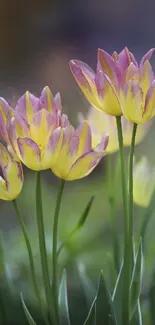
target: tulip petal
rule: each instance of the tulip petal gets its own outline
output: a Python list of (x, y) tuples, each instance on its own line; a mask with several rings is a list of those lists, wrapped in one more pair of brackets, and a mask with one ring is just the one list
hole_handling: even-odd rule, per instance
[(34, 115), (31, 121), (30, 128), (30, 138), (39, 146), (41, 150), (44, 150), (46, 144), (50, 134), (51, 134), (52, 128), (53, 130), (56, 126), (56, 119), (55, 115), (53, 115), (46, 110), (44, 109), (42, 109)]
[(21, 116), (28, 124), (30, 123), (33, 116), (35, 112), (39, 111), (41, 109), (40, 104), (40, 99), (35, 96), (27, 91), (23, 96), (19, 99), (15, 108), (17, 115)]
[[(69, 141), (66, 141), (65, 145), (62, 145), (61, 149), (54, 164), (52, 166), (52, 171), (59, 177), (63, 179), (68, 179), (66, 178), (72, 165), (73, 165), (77, 158), (77, 153), (79, 145), (79, 139), (76, 135), (72, 135), (70, 139), (66, 139)], [(63, 135), (66, 137), (67, 137), (67, 133)]]
[(139, 70), (137, 66), (134, 66), (136, 65), (132, 62), (131, 62), (127, 69), (126, 69), (124, 78), (124, 82), (128, 82), (129, 80), (134, 79), (134, 81), (138, 82), (139, 80)]
[(62, 146), (63, 138), (63, 129), (60, 127), (54, 130), (49, 138), (44, 154), (42, 158), (42, 165), (45, 166), (47, 167), (45, 168), (51, 168), (52, 166), (55, 162), (59, 154), (60, 150)]
[(150, 166), (148, 161), (146, 157), (142, 157), (140, 161), (134, 166), (133, 177), (134, 182), (133, 183), (133, 194), (134, 202), (138, 205), (144, 207), (148, 207), (151, 200), (152, 195), (155, 188), (155, 181), (154, 183), (155, 175), (155, 169)]
[(121, 72), (119, 68), (117, 67), (116, 63), (112, 57), (106, 52), (104, 50), (98, 49), (98, 58), (97, 67), (97, 71), (101, 71), (109, 77), (111, 81), (116, 87), (117, 89), (119, 86), (121, 76)]
[(10, 200), (14, 199), (20, 194), (23, 184), (23, 172), (22, 167), (20, 162), (11, 161), (6, 167), (5, 170), (5, 176), (7, 187), (8, 194), (10, 198)]
[(104, 135), (103, 135), (101, 140), (99, 144), (96, 146), (95, 150), (96, 152), (100, 152), (105, 151), (106, 147), (107, 148), (109, 140), (109, 136), (108, 133), (104, 133)]
[(57, 93), (54, 97), (54, 105), (56, 109), (56, 111), (57, 113), (62, 111), (62, 106), (60, 93)]
[(100, 99), (100, 106), (102, 110), (106, 113), (110, 115), (118, 116), (122, 115), (122, 113), (118, 97), (117, 98), (117, 94), (112, 84), (110, 79), (104, 74), (100, 71), (101, 72), (97, 72), (96, 77), (96, 85)]
[(2, 170), (7, 166), (11, 159), (11, 156), (7, 149), (5, 148), (3, 144), (0, 143), (0, 166), (2, 169)]
[(50, 89), (47, 85), (46, 87), (43, 88), (40, 98), (40, 102), (41, 108), (45, 109), (52, 114), (56, 114), (58, 112), (56, 111), (61, 111), (61, 101), (60, 94), (57, 94), (54, 98)]
[(99, 106), (98, 100), (98, 96), (95, 83), (94, 81), (95, 77), (95, 73), (93, 71), (89, 66), (84, 63), (80, 61), (75, 60), (71, 60), (73, 61), (70, 61), (70, 68), (72, 73), (80, 88), (90, 103), (97, 107)]
[(77, 154), (77, 158), (86, 153), (91, 151), (91, 146), (92, 142), (91, 133), (90, 127), (86, 121), (82, 123), (81, 124), (77, 130), (76, 129), (76, 134), (79, 138), (79, 145)]
[(0, 98), (0, 134), (6, 143), (7, 141), (8, 143), (8, 136), (6, 128), (7, 118), (8, 114), (11, 109), (11, 108), (7, 102), (1, 97)]
[(147, 59), (148, 61), (152, 58), (151, 57), (153, 54), (155, 50), (155, 48), (150, 49), (146, 54), (145, 54), (141, 60), (140, 65), (139, 63), (140, 68), (145, 62)]
[(138, 64), (134, 56), (129, 50), (126, 46), (118, 55), (118, 61), (117, 59), (118, 64), (122, 70), (126, 70), (132, 62), (135, 66), (139, 67), (138, 66)]
[(29, 168), (33, 170), (41, 170), (41, 159), (40, 150), (38, 146), (35, 142), (28, 138), (18, 138), (17, 141), (18, 146), (20, 154), (20, 158), (23, 163), (24, 164)]
[(146, 97), (144, 110), (143, 115), (144, 120), (146, 120), (146, 121), (153, 117), (155, 114), (155, 79), (152, 83), (152, 84), (147, 93)]
[(91, 152), (89, 153), (88, 153), (79, 158), (74, 164), (70, 170), (66, 178), (66, 180), (73, 180), (82, 178), (90, 174), (97, 165), (101, 159), (105, 154), (105, 152), (99, 152), (101, 153), (95, 152)]
[(59, 125), (64, 128), (67, 128), (65, 127), (69, 126), (70, 123), (67, 115), (66, 114), (62, 114), (60, 117), (60, 120)]
[(10, 197), (8, 193), (6, 185), (6, 181), (0, 176), (0, 198), (1, 200), (5, 200), (9, 201), (10, 199)]
[(143, 94), (141, 89), (138, 84), (134, 81), (130, 80), (124, 87), (124, 95), (122, 98), (122, 110), (124, 115), (128, 120), (138, 124), (143, 122), (142, 116), (143, 112)]
[(142, 88), (144, 96), (146, 96), (148, 90), (151, 85), (152, 81), (153, 83), (154, 77), (154, 73), (150, 64), (148, 60), (146, 60), (144, 64), (141, 66), (140, 71), (140, 81), (139, 79), (140, 87)]
[(7, 200), (12, 200), (16, 198), (19, 194), (21, 191), (23, 183), (23, 172), (21, 163), (19, 161), (15, 161), (14, 159), (5, 147), (1, 144), (0, 145), (0, 164), (2, 171), (3, 177), (0, 177), (0, 199)]

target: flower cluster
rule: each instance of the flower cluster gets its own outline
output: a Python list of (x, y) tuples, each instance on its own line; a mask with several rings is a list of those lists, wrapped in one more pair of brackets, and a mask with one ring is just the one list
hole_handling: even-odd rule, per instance
[(150, 119), (155, 115), (155, 79), (153, 71), (149, 61), (155, 49), (152, 49), (145, 54), (138, 66), (138, 64), (133, 54), (126, 47), (119, 54), (115, 51), (111, 57), (107, 52), (100, 49), (98, 51), (98, 57), (96, 73), (86, 64), (80, 61), (72, 60), (70, 63), (71, 70), (76, 80), (84, 94), (91, 104), (100, 110), (108, 114), (115, 116), (120, 116), (123, 114), (128, 120), (138, 124), (144, 123)]
[(95, 167), (104, 155), (108, 142), (108, 136), (104, 135), (95, 148), (92, 148), (91, 131), (87, 122), (81, 124), (79, 128), (75, 130), (70, 123), (67, 116), (62, 113), (61, 99), (59, 93), (54, 97), (48, 87), (45, 87), (42, 92), (40, 98), (34, 96), (27, 91), (18, 101), (16, 107), (12, 109), (3, 98), (0, 98), (0, 133), (6, 144), (7, 149), (1, 145), (0, 148), (1, 161), (0, 162), (4, 178), (1, 181), (1, 188), (0, 198), (5, 199), (14, 199), (20, 192), (22, 187), (23, 181), (22, 163), (32, 170), (40, 171), (41, 170), (50, 169), (59, 177), (66, 180), (73, 180), (87, 176)]
[[(67, 180), (74, 180), (87, 176), (96, 166), (106, 152), (110, 153), (118, 150), (117, 126), (115, 117), (122, 115), (122, 125), (124, 146), (129, 146), (131, 141), (132, 129), (133, 123), (141, 124), (137, 132), (136, 143), (138, 143), (142, 140), (150, 126), (150, 120), (155, 114), (155, 79), (153, 71), (149, 61), (155, 49), (152, 49), (144, 55), (139, 65), (131, 52), (126, 47), (118, 55), (115, 51), (112, 56), (102, 50), (98, 49), (98, 57), (96, 74), (88, 65), (80, 61), (72, 60), (70, 64), (71, 70), (75, 78), (86, 97), (93, 106), (90, 110), (86, 118), (80, 116), (80, 120), (84, 120), (77, 129), (74, 129), (66, 115), (62, 113), (61, 97), (59, 93), (54, 97), (47, 86), (43, 89), (39, 98), (33, 95), (27, 91), (17, 102), (15, 108), (10, 107), (8, 103), (2, 98), (0, 98), (0, 134), (5, 142), (6, 147), (0, 145), (1, 165), (2, 173), (1, 184), (3, 193), (0, 197), (4, 199), (13, 199), (20, 193), (23, 182), (23, 178), (22, 163), (31, 169), (37, 171), (51, 169), (53, 173), (62, 179)], [(16, 186), (12, 187), (14, 182)], [(10, 189), (14, 187), (14, 191)]]

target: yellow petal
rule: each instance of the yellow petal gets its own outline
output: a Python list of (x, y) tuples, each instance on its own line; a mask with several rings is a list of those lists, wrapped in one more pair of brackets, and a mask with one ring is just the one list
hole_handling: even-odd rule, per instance
[(24, 138), (18, 138), (17, 142), (20, 154), (20, 160), (29, 168), (37, 171), (42, 169), (41, 163), (40, 150), (36, 143), (31, 140), (32, 139)]
[(82, 178), (90, 174), (99, 162), (101, 158), (106, 154), (104, 153), (99, 153), (91, 152), (78, 159), (74, 165), (73, 165), (65, 179), (70, 181), (73, 180)]
[(23, 184), (23, 173), (21, 164), (18, 162), (10, 162), (7, 167), (5, 171), (6, 173), (7, 187), (8, 193), (8, 195), (12, 201), (14, 199), (20, 194)]
[(91, 149), (91, 141), (92, 143), (91, 136), (91, 132), (90, 127), (86, 121), (85, 122), (84, 121), (76, 131), (77, 134), (79, 138), (79, 145), (77, 154), (77, 158), (84, 154), (85, 153), (89, 152)]
[(143, 96), (142, 91), (138, 84), (137, 83), (133, 81), (129, 81), (129, 82), (126, 86), (125, 92), (123, 96), (122, 97), (121, 103), (122, 105), (122, 109), (124, 116), (130, 121), (139, 124), (144, 123), (142, 116), (143, 112)]
[(3, 200), (8, 200), (6, 201), (10, 200), (10, 196), (9, 195), (6, 187), (6, 183), (4, 179), (0, 176), (0, 199)]
[(46, 145), (52, 130), (55, 126), (55, 117), (50, 114), (47, 110), (43, 109), (33, 115), (33, 117), (30, 126), (30, 137), (38, 146), (40, 148), (41, 154), (44, 154), (45, 148)]

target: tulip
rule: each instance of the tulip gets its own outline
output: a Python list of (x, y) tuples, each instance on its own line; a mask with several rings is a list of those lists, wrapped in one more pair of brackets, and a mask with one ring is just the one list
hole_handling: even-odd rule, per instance
[[(0, 124), (0, 131), (6, 127), (10, 146), (21, 161), (29, 168), (33, 170), (44, 170), (50, 168), (52, 163), (51, 144), (57, 133), (57, 127), (66, 127), (69, 123), (67, 116), (61, 114), (61, 102), (59, 93), (54, 98), (49, 88), (45, 87), (42, 92), (40, 98), (38, 98), (31, 94), (27, 91), (18, 101), (15, 109), (8, 108), (8, 104), (2, 99), (0, 99), (1, 104), (0, 109), (1, 115), (5, 117)], [(4, 137), (3, 132), (0, 133)]]
[[(91, 106), (86, 117), (85, 117), (81, 114), (79, 114), (79, 119), (80, 121), (85, 120), (87, 121), (91, 129), (92, 137), (92, 146), (94, 149), (99, 142), (100, 142), (102, 137), (105, 132), (109, 135), (109, 140), (108, 144), (107, 149), (106, 148), (107, 153), (112, 153), (118, 151), (119, 149), (116, 120), (114, 116), (112, 116), (108, 115), (103, 112), (96, 109), (95, 107)], [(131, 142), (132, 131), (133, 127), (133, 123), (129, 121), (123, 116), (122, 117), (122, 122), (123, 138), (124, 146), (130, 146)], [(143, 124), (139, 125), (136, 136), (136, 144), (140, 143), (143, 139), (147, 133), (150, 127), (151, 123), (150, 121), (143, 125)]]
[(149, 206), (152, 196), (153, 193), (155, 189), (155, 168), (150, 166), (150, 165), (146, 157), (142, 157), (140, 161), (139, 162), (135, 164), (134, 168), (133, 177), (133, 198), (135, 203), (140, 206), (145, 208)]
[(57, 134), (57, 136), (53, 144), (53, 152), (55, 159), (55, 161), (51, 167), (51, 169), (55, 175), (64, 180), (73, 180), (82, 178), (90, 174), (97, 165), (101, 159), (106, 154), (105, 150), (107, 146), (108, 142), (108, 136), (106, 135), (103, 136), (102, 139), (98, 145), (94, 150), (92, 149), (91, 132), (89, 125), (85, 122), (80, 125), (80, 127), (75, 130), (71, 125), (66, 128), (60, 128)]
[(0, 165), (2, 172), (3, 177), (0, 177), (0, 199), (5, 200), (14, 200), (20, 193), (22, 189), (24, 177), (23, 176), (23, 172), (21, 163), (13, 157), (9, 151), (1, 144), (0, 145)]
[(144, 123), (154, 116), (155, 112), (155, 80), (153, 71), (149, 61), (155, 49), (152, 49), (145, 54), (139, 65), (131, 52), (126, 47), (118, 55), (115, 51), (111, 57), (107, 52), (100, 49), (98, 51), (98, 56), (97, 69), (96, 73), (86, 64), (80, 61), (74, 60), (70, 61), (70, 66), (72, 73), (84, 94), (91, 104), (100, 110), (110, 115), (116, 116), (120, 116), (123, 114), (129, 120), (137, 124)]

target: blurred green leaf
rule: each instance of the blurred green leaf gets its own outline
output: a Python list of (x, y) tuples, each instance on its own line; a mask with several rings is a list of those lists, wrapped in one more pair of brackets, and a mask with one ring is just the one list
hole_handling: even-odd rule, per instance
[(89, 201), (87, 205), (82, 214), (82, 215), (77, 223), (77, 227), (80, 228), (83, 226), (89, 213), (91, 208), (94, 201), (95, 196), (92, 196)]
[(23, 296), (21, 293), (21, 300), (24, 312), (29, 324), (30, 325), (36, 325), (36, 324), (29, 312), (24, 301)]
[(130, 321), (130, 325), (142, 325), (142, 317), (140, 304), (140, 300), (138, 300), (138, 301), (135, 312), (134, 313)]
[(122, 298), (123, 282), (123, 262), (122, 262), (119, 273), (117, 279), (113, 294), (112, 299), (114, 306), (114, 308), (116, 316), (117, 321), (119, 325), (123, 324), (122, 323)]
[(67, 245), (69, 241), (73, 236), (74, 235), (81, 229), (85, 222), (92, 206), (95, 196), (92, 196), (87, 204), (87, 205), (82, 214), (80, 218), (75, 226), (69, 234), (64, 242), (63, 241), (59, 248), (57, 253), (58, 257), (61, 251), (64, 247), (65, 246)]
[(135, 311), (140, 294), (142, 279), (143, 260), (142, 244), (142, 240), (140, 240), (139, 244), (135, 261), (135, 263), (132, 276), (130, 288), (130, 318), (131, 318)]
[(86, 272), (84, 264), (80, 263), (79, 263), (77, 267), (78, 271), (78, 272), (83, 289), (84, 290), (84, 294), (89, 304), (89, 306), (92, 302), (96, 294), (96, 293), (95, 287), (92, 282), (87, 275)]
[(95, 319), (96, 305), (96, 298), (95, 298), (89, 311), (86, 321), (85, 320), (84, 325), (97, 325), (94, 323), (96, 323)]
[(60, 324), (63, 325), (70, 325), (70, 321), (68, 305), (67, 288), (67, 279), (66, 270), (64, 270), (62, 275), (62, 279), (60, 284), (59, 295), (59, 299), (60, 317)]
[(117, 325), (117, 323), (114, 310), (113, 302), (109, 291), (106, 284), (105, 279), (104, 281), (103, 271), (101, 271), (101, 275), (100, 279), (99, 286), (97, 294), (96, 303), (96, 324), (98, 325), (102, 325), (104, 324), (109, 325), (114, 324), (112, 325)]

